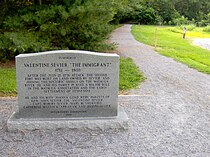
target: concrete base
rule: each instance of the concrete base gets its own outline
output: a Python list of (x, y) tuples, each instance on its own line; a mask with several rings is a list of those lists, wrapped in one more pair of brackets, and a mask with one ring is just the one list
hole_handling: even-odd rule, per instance
[(119, 107), (118, 114), (118, 116), (113, 118), (91, 118), (63, 119), (59, 118), (37, 119), (29, 119), (17, 118), (17, 113), (14, 112), (8, 120), (7, 122), (7, 126), (9, 131), (24, 130), (47, 130), (68, 129), (87, 129), (96, 130), (101, 129), (99, 130), (114, 129), (128, 129), (128, 119), (127, 115), (122, 107)]

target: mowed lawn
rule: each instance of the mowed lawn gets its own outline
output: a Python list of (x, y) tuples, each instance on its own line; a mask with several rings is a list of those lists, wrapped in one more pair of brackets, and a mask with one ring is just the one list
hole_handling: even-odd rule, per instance
[(163, 55), (170, 57), (180, 62), (184, 63), (190, 67), (198, 70), (198, 71), (210, 74), (210, 50), (208, 50), (198, 47), (200, 46), (193, 45), (192, 41), (197, 38), (210, 38), (210, 34), (202, 31), (202, 28), (196, 28), (191, 31), (187, 30), (186, 38), (184, 40), (182, 37), (182, 30), (177, 28), (178, 27), (168, 27), (150, 26), (134, 25), (132, 28), (132, 34), (134, 35), (135, 39), (139, 41), (149, 45), (154, 46), (156, 45), (156, 51)]
[(16, 94), (16, 76), (15, 72), (16, 74), (15, 68), (6, 68), (0, 67), (0, 96), (11, 96)]

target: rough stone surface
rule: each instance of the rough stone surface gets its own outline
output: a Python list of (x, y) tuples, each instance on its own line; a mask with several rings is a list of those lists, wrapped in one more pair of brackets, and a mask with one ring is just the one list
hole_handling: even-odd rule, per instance
[(0, 100), (0, 156), (43, 157), (49, 157), (53, 156), (58, 157), (68, 156), (75, 157), (84, 157), (88, 156), (95, 157), (184, 157), (210, 157), (210, 75), (203, 74), (171, 59), (162, 56), (153, 51), (151, 48), (135, 41), (129, 32), (130, 26), (126, 25), (114, 31), (111, 41), (119, 43), (119, 50), (126, 56), (131, 56), (140, 68), (145, 73), (147, 80), (141, 86), (141, 88), (131, 91), (131, 95), (119, 97), (119, 104), (124, 107), (129, 119), (129, 130), (112, 129), (103, 131), (101, 130), (67, 130), (63, 129), (55, 131), (46, 130), (22, 131), (12, 133), (7, 131), (6, 126), (6, 121), (14, 110), (18, 101), (14, 99)]
[(18, 92), (18, 111), (17, 115), (21, 118), (63, 118), (86, 117), (113, 117), (117, 116), (118, 103), (117, 98), (118, 98), (119, 76), (119, 57), (117, 54), (99, 53), (86, 51), (70, 50), (61, 50), (57, 51), (51, 51), (39, 53), (27, 54), (21, 54), (16, 57), (16, 73)]
[(118, 115), (114, 118), (93, 118), (67, 119), (52, 118), (44, 119), (26, 119), (20, 118), (20, 119), (15, 117), (15, 113), (11, 116), (7, 122), (7, 127), (9, 131), (24, 130), (38, 130), (36, 129), (43, 130), (49, 130), (68, 129), (81, 129), (86, 130), (84, 129), (97, 130), (116, 129), (128, 129), (128, 118), (123, 108), (119, 107)]

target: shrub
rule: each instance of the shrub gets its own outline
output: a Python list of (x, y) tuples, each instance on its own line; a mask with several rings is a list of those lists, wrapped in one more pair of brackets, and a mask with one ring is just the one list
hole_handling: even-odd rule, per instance
[[(196, 25), (195, 24), (191, 24), (186, 26), (185, 26), (187, 29), (187, 30), (191, 31), (195, 29), (196, 27)], [(182, 26), (181, 27), (183, 30), (184, 26)]]
[(202, 20), (199, 22), (197, 22), (197, 26), (200, 27), (204, 27), (208, 25), (209, 24), (206, 20)]
[(203, 30), (205, 32), (210, 32), (210, 25), (206, 26)]
[(32, 32), (26, 33), (26, 31), (22, 31), (24, 32), (6, 32), (2, 35), (0, 37), (0, 48), (1, 54), (0, 56), (1, 60), (6, 61), (7, 59), (11, 59), (15, 57), (17, 55), (21, 53), (26, 53), (42, 51), (46, 50), (50, 50), (51, 48), (49, 40), (47, 39), (40, 38)]
[(189, 22), (188, 18), (186, 18), (183, 16), (180, 17), (175, 19), (174, 19), (172, 23), (178, 26), (185, 25), (189, 25), (190, 24), (190, 20)]
[(132, 5), (128, 7), (128, 8), (124, 10), (120, 10), (116, 16), (115, 15), (115, 19), (119, 19), (119, 22), (122, 23), (128, 22), (132, 23), (149, 24), (156, 24), (160, 22), (161, 22), (162, 18), (157, 15), (155, 11), (152, 7), (147, 7), (143, 5), (139, 4), (135, 4), (137, 5)]
[(34, 6), (29, 6), (26, 8), (20, 9), (15, 16), (11, 16), (7, 17), (3, 24), (2, 28), (4, 33), (0, 35), (0, 51), (2, 51), (4, 55), (0, 56), (0, 57), (4, 56), (9, 59), (13, 58), (16, 54), (42, 51), (54, 49), (80, 49), (100, 51), (102, 50), (99, 48), (108, 48), (110, 47), (100, 41), (106, 40), (108, 34), (112, 31), (112, 27), (109, 23), (113, 18), (115, 11), (116, 6), (120, 4), (114, 3), (118, 0), (111, 0), (113, 1), (105, 0), (101, 1), (97, 0), (89, 0), (85, 1), (81, 0), (75, 1), (67, 1), (67, 0), (63, 3), (57, 4)]

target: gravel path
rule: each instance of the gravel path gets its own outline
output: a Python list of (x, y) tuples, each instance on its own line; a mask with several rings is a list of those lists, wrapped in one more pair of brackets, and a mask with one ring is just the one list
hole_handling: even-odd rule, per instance
[(210, 39), (208, 38), (204, 38), (200, 39), (197, 39), (193, 41), (194, 44), (206, 49), (210, 50)]
[(81, 157), (190, 157), (210, 157), (210, 75), (203, 74), (171, 59), (162, 56), (158, 54), (149, 47), (143, 44), (136, 42), (130, 33), (130, 25), (126, 25), (114, 31), (111, 41), (119, 43), (119, 51), (122, 55), (132, 57), (148, 79), (142, 84), (140, 88), (130, 92), (131, 95), (119, 97), (119, 104), (123, 106), (128, 114), (130, 126), (128, 130), (108, 130), (104, 131), (100, 130), (96, 131), (86, 130), (60, 130), (54, 131), (46, 130), (25, 131), (12, 133), (7, 132), (6, 127), (6, 120), (15, 108), (16, 99), (0, 99), (0, 156), (41, 157), (47, 156), (52, 157), (60, 156)]

